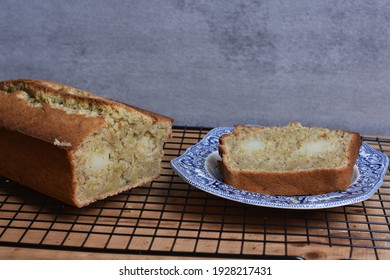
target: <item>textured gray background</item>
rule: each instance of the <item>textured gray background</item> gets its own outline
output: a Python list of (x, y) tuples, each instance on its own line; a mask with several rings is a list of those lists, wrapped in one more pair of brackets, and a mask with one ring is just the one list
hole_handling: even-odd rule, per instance
[(51, 80), (67, 84), (173, 117), (176, 125), (207, 126), (233, 125), (239, 123), (257, 123), (265, 125), (284, 125), (293, 120), (309, 125), (355, 130), (364, 133), (390, 135), (390, 1), (306, 1), (302, 0), (204, 1), (169, 0), (163, 1), (106, 1), (0, 0), (0, 79), (31, 78)]

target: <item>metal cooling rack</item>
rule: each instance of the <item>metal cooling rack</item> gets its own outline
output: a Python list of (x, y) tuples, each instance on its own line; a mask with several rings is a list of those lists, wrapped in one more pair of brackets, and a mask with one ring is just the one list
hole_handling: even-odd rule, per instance
[[(209, 129), (189, 127), (174, 127), (173, 138), (166, 144), (161, 177), (148, 185), (136, 188), (81, 209), (67, 206), (4, 178), (0, 177), (0, 246), (4, 246), (109, 253), (119, 253), (148, 255), (222, 258), (279, 259), (390, 259), (390, 176), (388, 171), (384, 183), (377, 193), (364, 202), (336, 208), (313, 210), (292, 210), (267, 208), (241, 204), (210, 195), (191, 186), (182, 180), (170, 167), (170, 160), (178, 156), (205, 136)], [(363, 137), (371, 146), (389, 155), (390, 151), (390, 138)]]

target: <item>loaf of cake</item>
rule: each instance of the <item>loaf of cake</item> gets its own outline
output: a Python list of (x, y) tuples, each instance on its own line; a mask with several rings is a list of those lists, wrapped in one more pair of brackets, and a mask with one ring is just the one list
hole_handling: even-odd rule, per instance
[(53, 82), (25, 79), (0, 82), (0, 175), (68, 204), (78, 207), (82, 207), (98, 200), (147, 183), (158, 177), (160, 173), (164, 143), (171, 134), (173, 119), (164, 116), (97, 96), (88, 92)]
[(359, 133), (337, 130), (330, 130), (326, 128), (315, 128), (305, 127), (298, 123), (292, 123), (287, 126), (279, 127), (236, 126), (231, 134), (225, 134), (220, 138), (219, 151), (222, 158), (220, 167), (225, 183), (240, 189), (258, 193), (273, 195), (315, 195), (345, 190), (350, 186), (354, 166), (357, 159), (361, 142)]

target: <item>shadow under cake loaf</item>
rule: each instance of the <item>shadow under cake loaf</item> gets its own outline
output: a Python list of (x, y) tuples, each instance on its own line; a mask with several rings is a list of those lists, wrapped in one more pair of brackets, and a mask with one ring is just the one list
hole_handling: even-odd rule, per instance
[(325, 128), (313, 128), (305, 127), (298, 123), (292, 123), (287, 126), (279, 127), (235, 126), (233, 133), (223, 135), (220, 139), (219, 149), (222, 159), (220, 166), (225, 182), (232, 186), (252, 192), (274, 195), (315, 195), (344, 190), (348, 188), (351, 182), (355, 163), (358, 156), (361, 141), (359, 133), (339, 130), (332, 130)]
[(151, 181), (159, 176), (164, 143), (171, 134), (173, 121), (171, 118), (101, 97), (69, 86), (47, 81), (21, 79), (0, 82), (0, 175), (68, 204), (81, 207)]

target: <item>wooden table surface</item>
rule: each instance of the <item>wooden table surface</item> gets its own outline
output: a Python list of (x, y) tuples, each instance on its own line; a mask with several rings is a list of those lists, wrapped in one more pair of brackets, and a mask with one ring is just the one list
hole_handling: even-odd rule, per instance
[[(188, 184), (171, 169), (170, 160), (178, 156), (205, 136), (209, 129), (178, 127), (174, 129), (173, 138), (166, 144), (161, 177), (152, 183), (115, 196), (81, 209), (77, 209), (60, 203), (10, 181), (5, 178), (0, 178), (0, 259), (208, 259), (232, 258), (243, 259), (280, 258), (329, 259), (390, 259), (390, 176), (388, 170), (382, 187), (366, 201), (344, 206), (326, 209), (306, 210), (295, 210), (268, 208), (242, 204), (208, 194)], [(390, 137), (365, 136), (365, 141), (372, 147), (390, 156)]]

